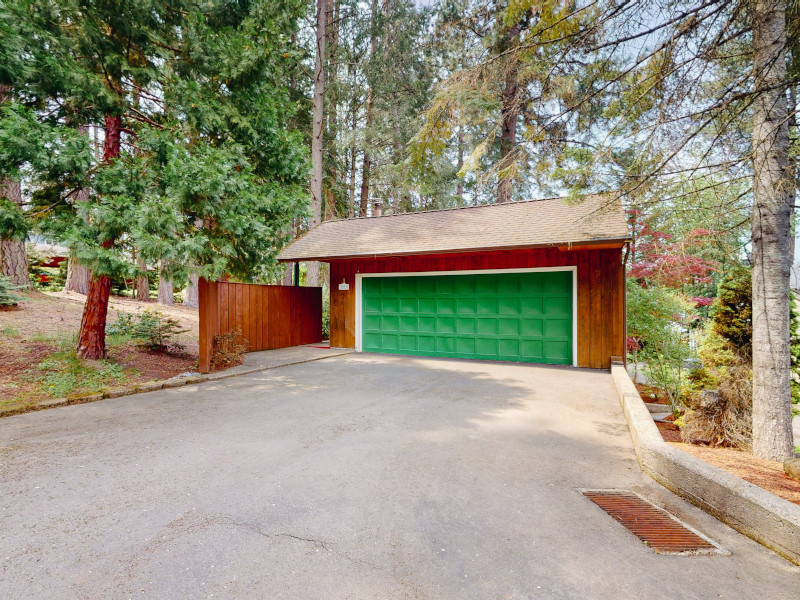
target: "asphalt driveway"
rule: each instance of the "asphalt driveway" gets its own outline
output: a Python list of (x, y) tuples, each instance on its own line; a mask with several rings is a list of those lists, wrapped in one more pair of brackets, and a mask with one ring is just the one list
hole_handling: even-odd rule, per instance
[[(199, 598), (332, 599), (424, 598), (437, 599), (664, 599), (668, 598), (797, 599), (800, 588), (800, 569), (673, 496), (639, 472), (609, 373), (575, 369), (352, 354), (233, 379), (0, 419), (0, 599)], [(731, 552), (728, 556), (658, 556), (579, 493), (580, 488), (628, 488), (667, 508)]]

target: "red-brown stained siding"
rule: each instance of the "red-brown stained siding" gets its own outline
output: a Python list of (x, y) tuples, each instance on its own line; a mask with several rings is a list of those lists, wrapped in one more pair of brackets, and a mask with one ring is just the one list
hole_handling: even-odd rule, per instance
[[(543, 249), (463, 254), (452, 254), (359, 260), (331, 261), (330, 335), (331, 347), (355, 348), (355, 274), (360, 273), (449, 271), (494, 269), (512, 269), (565, 266), (577, 266), (577, 364), (582, 367), (610, 368), (610, 356), (622, 356), (624, 351), (624, 288), (621, 248), (595, 250), (573, 250)], [(341, 291), (337, 287), (343, 282), (349, 283), (349, 290)]]

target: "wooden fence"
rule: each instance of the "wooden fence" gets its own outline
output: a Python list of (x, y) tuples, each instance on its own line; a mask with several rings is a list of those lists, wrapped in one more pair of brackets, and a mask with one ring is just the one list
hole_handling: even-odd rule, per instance
[(201, 279), (199, 283), (199, 369), (203, 374), (210, 371), (214, 340), (215, 336), (239, 329), (247, 342), (248, 351), (266, 350), (319, 342), (322, 340), (322, 289), (318, 287), (306, 287), (246, 284), (223, 282), (212, 282)]

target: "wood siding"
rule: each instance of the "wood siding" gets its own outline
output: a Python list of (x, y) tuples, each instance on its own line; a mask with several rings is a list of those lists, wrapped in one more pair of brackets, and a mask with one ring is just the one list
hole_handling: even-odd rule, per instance
[[(362, 273), (450, 271), (496, 269), (513, 269), (570, 266), (577, 266), (577, 364), (582, 367), (610, 368), (610, 356), (624, 356), (624, 278), (621, 249), (575, 250), (545, 249), (385, 258), (366, 260), (331, 261), (330, 335), (331, 347), (355, 348), (355, 274)], [(337, 287), (343, 282), (349, 284), (349, 290), (341, 291)]]
[(266, 350), (319, 342), (322, 340), (322, 289), (318, 287), (279, 286), (220, 282), (211, 282), (201, 279), (199, 283), (199, 320), (200, 372), (209, 373), (214, 336), (240, 329), (247, 342), (248, 351)]

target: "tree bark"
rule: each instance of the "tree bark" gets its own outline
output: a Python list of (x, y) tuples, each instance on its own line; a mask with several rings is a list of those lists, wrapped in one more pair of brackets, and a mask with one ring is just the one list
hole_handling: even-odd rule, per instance
[[(149, 280), (146, 275), (138, 275), (136, 278), (135, 288), (136, 286), (136, 299), (139, 301), (146, 302), (150, 300), (150, 293)], [(144, 258), (140, 257), (137, 260), (138, 269), (142, 272), (146, 272), (146, 264)]]
[(196, 274), (190, 274), (188, 277), (188, 283), (184, 293), (184, 298), (183, 305), (193, 308), (199, 308), (199, 290), (198, 286), (199, 276)]
[[(83, 295), (88, 295), (91, 273), (90, 269), (78, 263), (75, 253), (71, 253), (68, 260), (68, 267), (65, 285), (65, 290), (79, 293)], [(86, 202), (89, 198), (89, 190), (83, 188), (76, 194), (76, 202)], [(85, 126), (80, 126), (79, 130), (89, 136), (89, 129)]]
[(502, 128), (500, 145), (501, 151), (501, 157), (499, 165), (501, 172), (499, 176), (497, 203), (504, 203), (512, 200), (513, 177), (508, 174), (504, 174), (501, 170), (508, 169), (513, 161), (512, 154), (516, 145), (516, 135), (519, 110), (518, 106), (519, 90), (516, 80), (516, 73), (510, 67), (506, 75), (505, 86), (502, 95)]
[(790, 304), (789, 278), (791, 263), (791, 238), (790, 221), (794, 184), (788, 156), (789, 143), (787, 117), (785, 44), (786, 40), (785, 2), (781, 0), (756, 0), (753, 13), (754, 25), (753, 47), (756, 97), (753, 116), (754, 203), (752, 218), (753, 258), (752, 283), (753, 337), (753, 453), (757, 456), (773, 460), (784, 460), (793, 456), (790, 377), (790, 338), (789, 334)]
[[(111, 285), (110, 278), (106, 275), (99, 275), (93, 274), (86, 300), (77, 343), (77, 354), (80, 358), (89, 359), (97, 359), (104, 358), (106, 354), (105, 337), (105, 330)], [(103, 161), (109, 163), (119, 156), (121, 137), (121, 117), (108, 115), (105, 119), (105, 135)], [(111, 239), (103, 243), (103, 247), (109, 247), (114, 243)]]
[(173, 282), (172, 278), (166, 277), (163, 272), (159, 274), (159, 282), (157, 303), (167, 306), (174, 306), (174, 301)]
[[(312, 229), (321, 223), (322, 211), (323, 148), (324, 114), (325, 70), (324, 64), (326, 56), (325, 50), (326, 38), (327, 0), (317, 0), (317, 10), (316, 51), (313, 98), (313, 125), (311, 151), (312, 158), (311, 207), (312, 215), (308, 227)], [(319, 263), (310, 261), (307, 265), (307, 283), (310, 287), (319, 285)]]
[[(9, 278), (12, 284), (24, 288), (30, 287), (25, 241), (11, 238), (0, 240), (0, 269), (3, 275)], [(19, 206), (23, 203), (20, 182), (9, 179), (5, 179), (0, 186), (0, 196), (4, 197)]]
[(111, 286), (111, 279), (106, 274), (91, 279), (83, 314), (77, 350), (78, 357), (85, 359), (100, 359), (106, 357), (105, 330)]
[(65, 290), (79, 293), (83, 295), (87, 295), (89, 291), (89, 287), (91, 278), (91, 270), (84, 266), (78, 263), (75, 256), (71, 254), (68, 260), (68, 266), (65, 286)]

